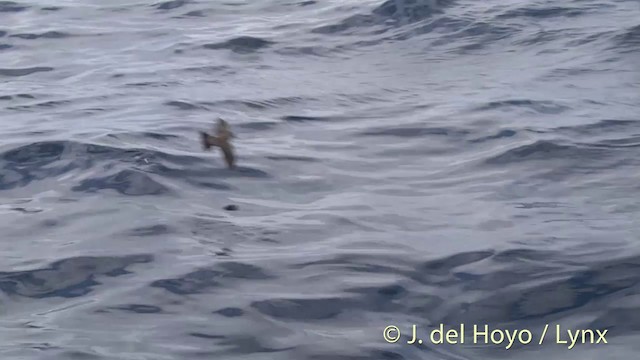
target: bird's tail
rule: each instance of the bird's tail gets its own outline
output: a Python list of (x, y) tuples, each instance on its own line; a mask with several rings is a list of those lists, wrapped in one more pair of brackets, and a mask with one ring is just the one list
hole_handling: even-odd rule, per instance
[(212, 140), (210, 135), (205, 132), (201, 131), (200, 133), (201, 137), (201, 142), (204, 150), (209, 150), (215, 144), (210, 140)]

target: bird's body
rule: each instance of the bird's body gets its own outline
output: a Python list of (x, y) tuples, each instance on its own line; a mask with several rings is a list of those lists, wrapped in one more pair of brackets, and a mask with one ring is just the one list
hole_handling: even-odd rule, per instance
[(228, 123), (224, 119), (219, 119), (215, 131), (215, 136), (209, 134), (205, 132), (201, 132), (201, 139), (204, 150), (208, 150), (212, 147), (219, 147), (224, 155), (226, 163), (230, 169), (235, 168), (235, 157), (233, 151), (233, 147), (230, 142), (230, 141), (234, 136), (232, 132), (230, 131)]

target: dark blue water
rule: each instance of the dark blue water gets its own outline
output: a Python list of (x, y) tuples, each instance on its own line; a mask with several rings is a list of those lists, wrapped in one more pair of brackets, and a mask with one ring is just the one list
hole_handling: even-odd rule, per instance
[[(267, 0), (189, 1), (32, 1), (0, 1), (0, 358), (5, 359), (311, 359), (315, 360), (406, 359), (632, 359), (640, 349), (640, 4), (635, 0), (511, 1), (396, 0), (338, 1)], [(219, 116), (227, 120), (236, 134), (237, 170), (228, 170), (219, 151), (203, 152), (197, 132), (210, 130)], [(528, 345), (473, 344), (472, 327), (486, 325), (498, 329), (528, 329), (535, 339)], [(466, 343), (453, 345), (409, 344), (413, 323), (424, 335), (441, 325), (467, 328)], [(555, 328), (607, 330), (606, 343), (567, 345), (554, 341)], [(395, 324), (403, 334), (396, 344), (383, 340), (383, 328)], [(546, 323), (552, 327), (543, 345), (537, 343)]]

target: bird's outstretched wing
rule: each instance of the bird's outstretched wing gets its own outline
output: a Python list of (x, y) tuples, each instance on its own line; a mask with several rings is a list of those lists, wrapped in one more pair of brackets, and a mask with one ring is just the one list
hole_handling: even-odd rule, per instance
[(215, 131), (217, 137), (221, 139), (229, 139), (234, 137), (233, 133), (232, 133), (228, 124), (225, 120), (219, 118), (218, 121)]
[(231, 169), (235, 167), (235, 158), (233, 153), (233, 149), (230, 143), (226, 142), (222, 144), (221, 143), (220, 148), (225, 158), (225, 160), (229, 168)]

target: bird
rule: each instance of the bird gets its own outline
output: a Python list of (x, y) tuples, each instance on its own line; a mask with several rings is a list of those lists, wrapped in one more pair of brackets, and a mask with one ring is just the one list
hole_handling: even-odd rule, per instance
[(215, 135), (211, 135), (204, 131), (200, 131), (202, 145), (204, 150), (208, 150), (212, 147), (219, 147), (223, 154), (226, 162), (229, 169), (235, 169), (235, 158), (232, 145), (230, 140), (236, 136), (231, 132), (228, 122), (221, 118), (218, 118), (217, 125), (215, 129)]

